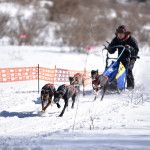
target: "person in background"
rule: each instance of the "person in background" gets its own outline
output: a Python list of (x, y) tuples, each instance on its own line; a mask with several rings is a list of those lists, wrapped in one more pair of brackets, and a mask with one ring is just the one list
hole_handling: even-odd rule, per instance
[(132, 71), (136, 60), (138, 55), (139, 49), (138, 44), (135, 38), (132, 36), (130, 31), (128, 31), (126, 26), (125, 25), (121, 25), (116, 29), (115, 36), (112, 40), (108, 46), (108, 52), (111, 54), (115, 53), (116, 50), (118, 50), (118, 56), (120, 55), (123, 49), (121, 48), (116, 49), (114, 46), (120, 45), (125, 46), (125, 50), (119, 60), (124, 65), (127, 70), (127, 89), (134, 89), (134, 84), (135, 86), (133, 73)]

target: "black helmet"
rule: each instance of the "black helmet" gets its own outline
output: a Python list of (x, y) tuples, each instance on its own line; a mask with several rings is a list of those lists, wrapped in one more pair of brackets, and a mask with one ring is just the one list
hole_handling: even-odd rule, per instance
[(116, 33), (127, 33), (128, 32), (126, 26), (125, 25), (121, 25), (116, 29)]

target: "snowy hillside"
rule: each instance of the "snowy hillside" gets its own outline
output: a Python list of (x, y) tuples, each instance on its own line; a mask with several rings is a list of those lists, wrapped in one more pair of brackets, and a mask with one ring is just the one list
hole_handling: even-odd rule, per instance
[[(0, 149), (51, 149), (55, 150), (60, 149), (70, 150), (74, 149), (91, 149), (110, 150), (114, 149), (125, 150), (142, 150), (140, 149), (148, 150), (150, 146), (150, 93), (149, 95), (150, 73), (147, 71), (150, 66), (149, 56), (142, 55), (140, 60), (137, 60), (134, 71), (136, 82), (135, 90), (131, 91), (125, 91), (120, 94), (105, 95), (103, 102), (99, 98), (95, 101), (92, 101), (94, 97), (92, 93), (91, 86), (86, 87), (86, 96), (84, 97), (80, 95), (75, 104), (75, 108), (71, 110), (71, 100), (63, 117), (58, 117), (59, 114), (62, 108), (58, 109), (55, 104), (54, 104), (47, 109), (46, 113), (41, 114), (41, 109), (40, 94), (37, 93), (37, 81), (26, 81), (10, 83), (0, 83)], [(84, 54), (70, 53), (61, 53), (58, 48), (56, 53), (52, 52), (48, 49), (44, 51), (37, 47), (26, 47), (18, 48), (5, 47), (1, 48), (0, 63), (1, 68), (9, 67), (32, 66), (39, 64), (50, 68), (55, 66), (55, 65), (61, 68), (82, 70), (86, 66), (88, 70), (95, 69), (103, 70), (105, 62), (102, 53), (95, 51), (88, 56)], [(40, 81), (40, 88), (47, 82), (44, 81)], [(61, 101), (61, 105), (64, 105), (63, 101)], [(87, 57), (87, 65), (85, 63)]]

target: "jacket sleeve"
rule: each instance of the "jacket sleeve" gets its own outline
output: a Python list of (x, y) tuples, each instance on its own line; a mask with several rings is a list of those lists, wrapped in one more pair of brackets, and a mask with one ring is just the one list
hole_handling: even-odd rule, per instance
[(116, 46), (117, 41), (116, 43), (116, 37), (115, 37), (108, 46), (108, 52), (111, 54), (115, 53), (116, 49), (116, 48), (113, 47)]
[(134, 50), (134, 52), (131, 51), (132, 56), (137, 56), (139, 51), (139, 49), (137, 41), (136, 42), (135, 38), (132, 37), (131, 40), (132, 38), (131, 46)]

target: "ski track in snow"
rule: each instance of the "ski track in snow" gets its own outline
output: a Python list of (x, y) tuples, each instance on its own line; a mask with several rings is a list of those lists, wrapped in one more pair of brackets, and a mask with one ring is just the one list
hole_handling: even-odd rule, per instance
[[(61, 101), (61, 107), (59, 110), (54, 104), (47, 109), (46, 113), (42, 114), (40, 113), (41, 109), (40, 96), (36, 91), (37, 87), (37, 81), (30, 81), (11, 83), (0, 83), (0, 149), (72, 149), (92, 149), (111, 150), (115, 149), (122, 150), (141, 150), (144, 146), (144, 150), (148, 150), (150, 146), (150, 102), (149, 86), (150, 80), (150, 74), (146, 70), (150, 65), (149, 56), (144, 56), (136, 64), (134, 71), (137, 85), (134, 91), (125, 91), (120, 94), (105, 95), (104, 100), (100, 102), (100, 98), (93, 102), (94, 96), (90, 90), (89, 94), (84, 97), (81, 94), (75, 104), (75, 108), (71, 110), (71, 99), (69, 102), (69, 106), (66, 110), (63, 117), (58, 117), (58, 116), (62, 109), (64, 103)], [(40, 84), (40, 88), (47, 82), (41, 81)], [(67, 57), (62, 56), (67, 63)], [(92, 89), (89, 86), (87, 90)], [(16, 60), (14, 64), (16, 64), (18, 60)], [(87, 64), (88, 67), (91, 64)], [(98, 66), (100, 64), (94, 64)]]

